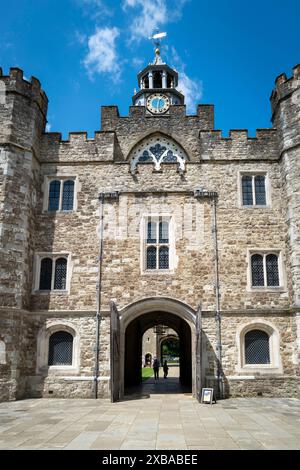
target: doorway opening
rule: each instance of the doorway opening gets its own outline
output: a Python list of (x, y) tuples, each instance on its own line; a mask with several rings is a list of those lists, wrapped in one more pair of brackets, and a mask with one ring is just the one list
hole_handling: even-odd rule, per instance
[[(129, 323), (125, 331), (124, 389), (126, 395), (136, 392), (139, 387), (144, 392), (146, 387), (150, 393), (178, 393), (183, 392), (188, 393), (192, 391), (192, 352), (191, 329), (188, 323), (176, 314), (158, 311), (142, 314)], [(142, 370), (146, 362), (147, 355), (147, 363), (146, 367), (152, 366), (154, 357), (157, 357), (162, 367), (163, 360), (172, 360), (176, 358), (177, 362), (177, 374), (172, 378), (170, 373), (167, 381), (163, 379), (163, 373), (161, 368), (161, 375), (162, 379), (154, 382), (151, 378), (143, 382), (142, 379)], [(146, 350), (145, 338), (150, 339), (153, 334), (155, 338), (153, 350)], [(162, 335), (159, 326), (165, 327)], [(151, 366), (148, 361), (150, 356), (152, 361)]]

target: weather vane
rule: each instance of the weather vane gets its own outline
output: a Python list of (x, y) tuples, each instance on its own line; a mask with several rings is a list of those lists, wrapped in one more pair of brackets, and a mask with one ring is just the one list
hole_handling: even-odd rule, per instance
[(155, 47), (155, 64), (163, 63), (162, 62), (160, 56), (160, 47), (162, 38), (166, 37), (168, 33), (164, 32), (160, 32), (159, 29), (156, 29), (152, 36), (148, 38), (151, 40), (152, 40)]

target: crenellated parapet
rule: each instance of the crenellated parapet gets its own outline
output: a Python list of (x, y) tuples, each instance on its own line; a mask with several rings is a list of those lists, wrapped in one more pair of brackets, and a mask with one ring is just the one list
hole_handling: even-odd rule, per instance
[[(300, 89), (300, 64), (297, 64), (293, 69), (293, 74), (289, 79), (284, 72), (278, 76), (275, 81), (275, 87), (272, 92), (270, 100), (271, 100), (272, 112), (273, 116), (276, 111), (277, 107), (281, 101), (290, 97), (296, 90)], [(300, 104), (300, 97), (299, 102)]]
[(30, 78), (30, 82), (24, 79), (23, 71), (18, 68), (10, 68), (9, 75), (3, 75), (1, 67), (0, 70), (0, 81), (5, 84), (5, 88), (6, 94), (13, 93), (21, 95), (35, 102), (39, 107), (45, 118), (46, 118), (48, 103), (48, 99), (45, 93), (42, 89), (40, 82), (37, 78), (33, 77)]
[(199, 135), (201, 150), (201, 160), (252, 160), (274, 160), (278, 159), (277, 133), (275, 129), (256, 129), (256, 137), (249, 137), (247, 130), (240, 129), (242, 130), (230, 130), (229, 137), (223, 137), (221, 130), (216, 130), (208, 131), (200, 130)]
[(87, 132), (70, 132), (68, 140), (63, 140), (61, 133), (45, 133), (42, 138), (40, 160), (42, 163), (47, 162), (62, 162), (66, 163), (71, 162), (111, 162), (121, 160), (118, 141), (114, 132), (96, 132), (93, 139), (88, 138)]
[[(131, 106), (129, 109), (129, 116), (120, 116), (120, 114), (117, 106), (102, 106), (101, 111), (101, 129), (104, 131), (116, 131), (128, 123), (128, 125), (141, 125), (143, 128), (157, 125), (157, 116), (152, 116), (148, 114), (145, 106)], [(186, 105), (175, 105), (171, 107), (168, 114), (160, 117), (161, 122), (167, 125), (172, 126), (176, 125), (176, 121), (182, 121), (182, 124), (186, 123), (188, 127), (194, 126), (198, 129), (214, 129), (214, 106), (209, 104), (207, 105), (198, 105), (196, 115), (186, 115)]]
[(293, 76), (289, 78), (284, 74), (279, 75), (275, 82), (275, 88), (272, 93), (271, 97), (272, 113), (272, 118), (273, 126), (277, 128), (278, 134), (279, 151), (281, 155), (285, 152), (300, 145), (300, 64), (293, 67)]
[(39, 80), (33, 77), (28, 81), (23, 78), (23, 71), (17, 68), (11, 68), (8, 75), (3, 75), (1, 69), (0, 74), (0, 91), (1, 95), (0, 104), (0, 144), (7, 145), (14, 145), (30, 151), (33, 149), (36, 156), (39, 156), (40, 143), (40, 139), (46, 125), (46, 118), (48, 102), (47, 96), (42, 89)]

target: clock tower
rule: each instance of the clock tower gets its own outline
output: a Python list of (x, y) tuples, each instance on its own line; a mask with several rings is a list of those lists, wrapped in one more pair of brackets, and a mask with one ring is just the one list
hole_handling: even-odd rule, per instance
[[(155, 40), (155, 54), (154, 63), (151, 63), (138, 74), (139, 91), (135, 93), (132, 99), (135, 106), (145, 106), (149, 115), (158, 116), (168, 114), (171, 105), (184, 105), (184, 96), (176, 89), (178, 85), (178, 73), (162, 61), (160, 54), (159, 42)], [(155, 38), (165, 33), (160, 33), (153, 36), (154, 40)]]

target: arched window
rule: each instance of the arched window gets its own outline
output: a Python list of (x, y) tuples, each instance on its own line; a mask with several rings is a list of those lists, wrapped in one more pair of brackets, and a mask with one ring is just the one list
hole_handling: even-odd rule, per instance
[(73, 208), (74, 188), (74, 181), (72, 180), (68, 180), (63, 183), (62, 208), (62, 210), (65, 211), (72, 210)]
[(40, 278), (39, 289), (42, 290), (51, 290), (52, 276), (52, 259), (50, 258), (44, 258), (41, 260), (40, 273)]
[(66, 285), (67, 267), (67, 260), (64, 258), (58, 258), (55, 263), (55, 274), (54, 285), (54, 289), (62, 290), (66, 289)]
[(186, 162), (188, 159), (186, 154), (178, 144), (170, 138), (163, 136), (159, 134), (155, 134), (145, 139), (139, 145), (135, 147), (130, 156), (131, 162), (131, 172), (136, 173), (138, 163), (153, 163), (156, 170), (160, 170), (163, 163), (177, 163), (180, 170), (184, 171)]
[(49, 339), (49, 347), (48, 364), (49, 366), (54, 365), (72, 365), (73, 353), (73, 336), (69, 333), (65, 331), (59, 331), (52, 334)]
[(263, 260), (263, 256), (258, 254), (254, 254), (251, 258), (251, 262), (252, 282), (252, 286), (264, 286), (264, 273)]
[(267, 333), (261, 330), (252, 330), (247, 332), (245, 336), (245, 364), (270, 364), (269, 336)]
[(60, 195), (60, 191), (61, 183), (58, 179), (53, 181), (52, 180), (49, 186), (49, 194), (48, 211), (55, 211), (59, 210)]

